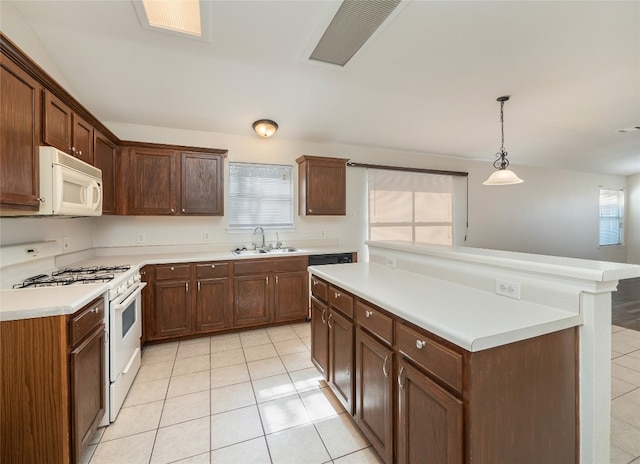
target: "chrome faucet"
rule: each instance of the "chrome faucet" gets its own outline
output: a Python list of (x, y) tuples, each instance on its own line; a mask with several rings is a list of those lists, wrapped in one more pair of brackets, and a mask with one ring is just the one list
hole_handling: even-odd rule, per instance
[(254, 235), (256, 234), (259, 229), (261, 232), (262, 238), (262, 242), (261, 249), (265, 249), (266, 247), (265, 240), (265, 236), (263, 227), (259, 226), (254, 229)]

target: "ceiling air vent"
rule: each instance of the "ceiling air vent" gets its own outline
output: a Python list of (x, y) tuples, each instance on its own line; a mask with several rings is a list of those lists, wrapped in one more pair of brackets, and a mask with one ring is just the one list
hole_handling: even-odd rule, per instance
[(340, 66), (344, 66), (372, 36), (401, 2), (403, 0), (344, 0), (308, 59)]
[(640, 131), (640, 126), (635, 126), (631, 127), (622, 129), (618, 129), (617, 131), (623, 133), (638, 131)]

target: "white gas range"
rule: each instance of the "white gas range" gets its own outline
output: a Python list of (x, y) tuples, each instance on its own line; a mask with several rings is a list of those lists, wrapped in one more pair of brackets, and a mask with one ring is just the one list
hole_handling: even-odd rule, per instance
[(108, 309), (105, 313), (106, 348), (105, 371), (105, 388), (107, 411), (100, 425), (107, 425), (115, 420), (141, 364), (141, 353), (140, 340), (142, 332), (141, 307), (141, 291), (147, 283), (141, 282), (138, 268), (132, 268), (128, 265), (103, 265), (79, 267), (75, 266), (61, 268), (28, 277), (10, 287), (16, 290), (28, 288), (61, 287), (100, 283), (106, 283), (105, 304)]

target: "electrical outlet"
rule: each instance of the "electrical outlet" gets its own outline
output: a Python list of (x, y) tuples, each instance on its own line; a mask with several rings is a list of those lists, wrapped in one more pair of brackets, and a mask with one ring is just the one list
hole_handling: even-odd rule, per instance
[(208, 231), (204, 231), (203, 234), (203, 240), (205, 241), (209, 241), (210, 239), (210, 232)]
[(69, 249), (69, 237), (67, 236), (63, 236), (63, 249)]
[(326, 234), (326, 233), (325, 229), (321, 229), (320, 234), (323, 238)]
[(521, 290), (521, 286), (519, 282), (509, 281), (500, 279), (496, 279), (496, 285), (495, 290), (496, 294), (506, 296), (515, 299), (520, 299)]
[(394, 257), (386, 257), (386, 266), (392, 268), (396, 268), (396, 258)]
[(302, 237), (307, 237), (309, 236), (309, 232), (307, 231), (301, 231), (303, 230), (299, 231), (299, 236)]
[(146, 239), (146, 235), (144, 233), (140, 232), (137, 235), (137, 243), (142, 244), (140, 243), (145, 243)]

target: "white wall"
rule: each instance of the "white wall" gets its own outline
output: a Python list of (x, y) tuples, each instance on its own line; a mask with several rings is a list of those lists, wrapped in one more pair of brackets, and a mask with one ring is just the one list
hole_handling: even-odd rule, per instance
[(640, 264), (640, 173), (627, 177), (627, 220), (626, 239), (628, 252), (627, 263)]

